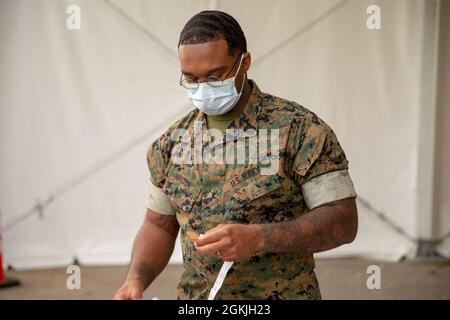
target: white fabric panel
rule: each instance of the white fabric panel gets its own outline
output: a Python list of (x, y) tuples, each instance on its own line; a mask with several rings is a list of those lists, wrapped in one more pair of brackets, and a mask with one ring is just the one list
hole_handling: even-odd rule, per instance
[[(334, 129), (350, 161), (350, 171), (357, 193), (368, 200), (376, 207), (413, 236), (417, 236), (417, 168), (421, 78), (424, 1), (350, 1), (252, 69), (251, 75), (258, 80), (261, 89), (298, 102), (317, 113)], [(266, 45), (266, 37), (250, 37), (250, 48), (256, 47), (265, 52), (302, 28), (341, 1), (292, 1), (287, 8), (283, 1), (271, 8), (269, 35), (272, 40)], [(415, 245), (387, 229), (386, 225), (371, 220), (364, 208), (360, 208), (360, 228), (355, 243), (318, 255), (331, 256), (358, 252), (388, 258), (414, 254)], [(366, 28), (366, 8), (372, 4), (378, 4), (382, 9), (382, 30), (371, 31)], [(261, 26), (252, 22), (253, 11), (237, 9), (227, 2), (231, 13), (236, 15), (239, 21), (244, 21), (244, 28), (256, 35)]]
[[(48, 1), (3, 1), (0, 20), (2, 24), (1, 84), (1, 152), (2, 156), (0, 193), (4, 224), (12, 220), (20, 213), (32, 206), (37, 198), (43, 199), (57, 186), (76, 176), (137, 136), (153, 128), (160, 132), (186, 104), (184, 91), (178, 87), (179, 72), (177, 62), (102, 1), (78, 1), (82, 14), (81, 30), (71, 31), (66, 28), (66, 7), (74, 1)], [(45, 219), (41, 221), (35, 215), (4, 235), (5, 262), (20, 268), (68, 263), (75, 255), (84, 263), (125, 263), (129, 259), (133, 238), (144, 217), (145, 210), (144, 203), (149, 175), (146, 162), (147, 147), (156, 135), (149, 135), (147, 140), (103, 170), (56, 201), (45, 212)], [(179, 12), (196, 11), (201, 9), (203, 3), (191, 1), (178, 8)], [(162, 19), (161, 10), (148, 10), (148, 20)], [(179, 19), (185, 20), (189, 17), (188, 13)]]
[[(42, 221), (35, 215), (5, 233), (3, 242), (5, 262), (19, 268), (67, 265), (75, 255), (85, 264), (115, 264), (128, 262), (134, 236), (144, 217), (148, 177), (146, 151), (152, 140), (180, 114), (187, 111), (185, 92), (178, 86), (179, 68), (175, 55), (178, 36), (185, 22), (198, 11), (214, 7), (229, 12), (240, 22), (246, 34), (254, 65), (248, 74), (264, 91), (294, 100), (314, 111), (334, 128), (350, 161), (350, 171), (357, 193), (366, 198), (413, 236), (417, 236), (417, 168), (421, 81), (424, 0), (370, 1), (350, 1), (259, 63), (258, 58), (337, 4), (335, 0), (325, 1), (236, 1), (147, 1), (57, 0), (28, 1), (24, 0), (1, 0), (0, 5), (0, 202), (4, 225), (33, 205), (37, 199), (43, 199), (58, 186), (79, 175), (146, 132), (147, 138), (99, 172), (59, 198), (46, 209)], [(414, 251), (415, 246), (392, 231), (364, 209), (360, 207), (360, 228), (357, 241), (324, 255), (361, 255), (387, 259), (397, 259)], [(366, 7), (375, 3), (382, 7), (382, 30), (370, 31), (366, 28)], [(66, 7), (77, 3), (81, 9), (81, 30), (68, 30), (65, 25)], [(147, 33), (115, 11), (115, 5), (144, 28)], [(174, 51), (170, 54), (152, 39), (152, 35)], [(171, 262), (181, 262), (179, 242)]]

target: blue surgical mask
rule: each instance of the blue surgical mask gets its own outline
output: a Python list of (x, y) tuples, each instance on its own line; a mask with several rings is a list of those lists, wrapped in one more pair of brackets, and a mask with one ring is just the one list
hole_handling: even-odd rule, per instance
[[(237, 92), (235, 82), (236, 76), (228, 79), (224, 80), (221, 86), (214, 87), (206, 83), (200, 83), (197, 89), (187, 89), (188, 99), (201, 111), (208, 115), (221, 115), (226, 113), (232, 109), (238, 102), (242, 94), (243, 87), (245, 80), (245, 73), (239, 93)], [(242, 55), (236, 75), (239, 73), (240, 67), (244, 56)]]

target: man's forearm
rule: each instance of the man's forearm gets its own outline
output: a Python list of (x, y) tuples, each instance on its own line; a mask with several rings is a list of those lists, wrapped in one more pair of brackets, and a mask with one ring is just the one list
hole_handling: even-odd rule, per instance
[(346, 243), (352, 242), (356, 235), (357, 225), (357, 211), (354, 198), (349, 198), (325, 205), (308, 212), (293, 220), (280, 223), (274, 223), (258, 225), (259, 239), (257, 246), (258, 251), (262, 250), (267, 252), (286, 253), (300, 253), (307, 252), (312, 253), (324, 251), (332, 249)]
[(127, 276), (126, 281), (137, 280), (141, 282), (144, 288), (147, 288), (152, 282), (161, 272), (167, 264), (173, 251), (174, 246), (179, 227), (175, 217), (173, 216), (162, 215), (151, 211), (147, 211), (147, 215), (144, 222), (139, 231), (134, 242), (132, 257)]

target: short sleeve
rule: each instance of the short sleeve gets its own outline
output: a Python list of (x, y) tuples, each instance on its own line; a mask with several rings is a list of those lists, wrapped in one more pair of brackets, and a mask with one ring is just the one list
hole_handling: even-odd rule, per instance
[(154, 142), (149, 148), (147, 154), (147, 162), (150, 175), (149, 180), (149, 184), (148, 195), (145, 201), (145, 207), (148, 209), (161, 214), (170, 215), (174, 215), (175, 212), (171, 204), (170, 197), (163, 192), (162, 188), (165, 182), (168, 166), (170, 159), (166, 150), (164, 135), (163, 135)]
[(149, 184), (148, 196), (145, 201), (145, 207), (149, 210), (165, 215), (175, 215), (176, 213), (171, 204), (170, 197), (164, 193), (161, 189), (155, 186), (150, 179)]
[(298, 146), (295, 152), (292, 167), (296, 180), (299, 185), (322, 174), (329, 172), (348, 169), (348, 162), (346, 156), (333, 131), (326, 124), (311, 124), (301, 129)]
[(147, 163), (150, 174), (150, 179), (153, 184), (157, 187), (161, 189), (165, 182), (165, 181), (170, 160), (170, 153), (168, 153), (165, 140), (165, 135), (164, 135), (155, 140), (148, 149), (147, 154)]
[(309, 209), (311, 209), (330, 202), (356, 196), (353, 183), (348, 172), (348, 161), (344, 152), (334, 132), (324, 123), (310, 124), (301, 130), (299, 141), (299, 145), (294, 158), (293, 165), (294, 178), (297, 183), (302, 189), (304, 199)]

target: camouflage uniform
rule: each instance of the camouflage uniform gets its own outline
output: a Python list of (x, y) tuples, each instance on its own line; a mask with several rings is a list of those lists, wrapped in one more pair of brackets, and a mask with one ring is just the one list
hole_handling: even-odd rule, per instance
[[(204, 114), (196, 109), (192, 111), (175, 123), (160, 137), (150, 147), (147, 155), (152, 184), (161, 190), (168, 196), (180, 226), (184, 271), (178, 286), (178, 299), (206, 299), (223, 262), (218, 257), (198, 253), (187, 235), (188, 230), (203, 233), (223, 222), (248, 224), (275, 223), (297, 218), (309, 210), (301, 187), (310, 180), (320, 187), (322, 182), (315, 178), (327, 173), (336, 172), (335, 179), (347, 175), (348, 161), (332, 130), (312, 112), (295, 103), (261, 92), (254, 82), (250, 80), (252, 87), (251, 97), (240, 115), (228, 128), (251, 129), (279, 129), (279, 166), (275, 175), (259, 175), (260, 164), (207, 164), (175, 164), (170, 159), (175, 142), (170, 138), (176, 129), (187, 129), (194, 139), (194, 120), (202, 123), (202, 134), (207, 128)], [(234, 263), (215, 299), (320, 299), (321, 295), (314, 271), (315, 264), (312, 253), (294, 253), (282, 254), (265, 252), (255, 254), (247, 260)], [(317, 193), (314, 187), (309, 189), (312, 197)], [(340, 195), (340, 199), (353, 195), (351, 189), (349, 194)], [(204, 141), (203, 149), (212, 142)]]

